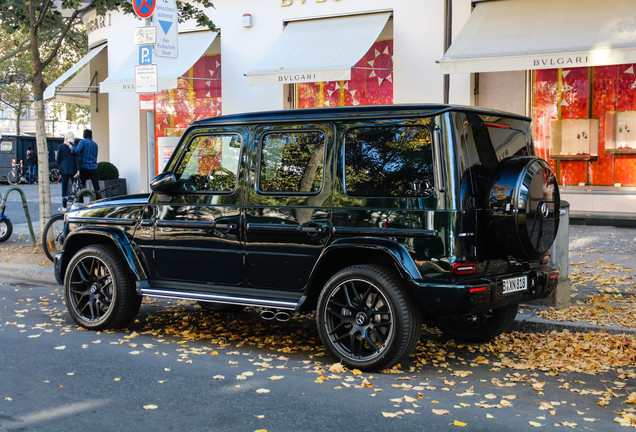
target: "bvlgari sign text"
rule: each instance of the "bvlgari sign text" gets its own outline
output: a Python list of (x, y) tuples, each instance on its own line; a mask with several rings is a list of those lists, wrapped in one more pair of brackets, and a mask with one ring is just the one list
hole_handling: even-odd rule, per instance
[(557, 68), (564, 67), (568, 67), (585, 66), (589, 64), (588, 55), (578, 55), (574, 56), (549, 57), (543, 58), (534, 58), (533, 63), (534, 68), (540, 68), (553, 67)]

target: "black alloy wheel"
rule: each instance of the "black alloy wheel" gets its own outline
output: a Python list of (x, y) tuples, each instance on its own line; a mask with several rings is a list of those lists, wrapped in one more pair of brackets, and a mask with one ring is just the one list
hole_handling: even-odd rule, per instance
[(418, 341), (421, 323), (421, 316), (397, 277), (383, 267), (369, 265), (348, 267), (340, 271), (328, 281), (319, 298), (316, 319), (321, 339), (331, 354), (347, 366), (364, 370), (374, 370), (393, 366), (411, 353)]
[(511, 327), (518, 310), (518, 304), (513, 304), (507, 306), (478, 313), (453, 317), (438, 318), (436, 323), (439, 329), (448, 337), (462, 342), (481, 343), (486, 342), (500, 334), (508, 331)]
[(96, 330), (124, 327), (132, 321), (138, 312), (141, 302), (141, 298), (135, 291), (134, 284), (127, 269), (118, 254), (112, 247), (104, 245), (96, 245), (83, 248), (72, 258), (67, 270), (64, 283), (66, 304), (70, 314), (76, 323), (85, 328)]

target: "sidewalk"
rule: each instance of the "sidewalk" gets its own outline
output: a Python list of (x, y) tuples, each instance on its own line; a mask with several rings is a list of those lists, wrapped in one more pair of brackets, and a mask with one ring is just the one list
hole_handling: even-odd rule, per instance
[[(569, 269), (571, 284), (570, 294), (572, 306), (558, 310), (547, 306), (522, 305), (515, 321), (515, 329), (525, 331), (569, 330), (575, 332), (590, 332), (627, 333), (636, 335), (636, 229), (599, 226), (570, 225)], [(0, 284), (25, 282), (35, 284), (57, 285), (53, 272), (53, 266), (44, 253), (39, 242), (39, 227), (34, 223), (38, 245), (32, 246), (27, 224), (16, 224), (11, 238), (0, 245)]]

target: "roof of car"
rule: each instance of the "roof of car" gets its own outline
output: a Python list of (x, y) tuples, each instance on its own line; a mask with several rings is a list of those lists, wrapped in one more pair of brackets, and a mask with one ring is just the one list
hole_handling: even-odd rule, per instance
[(436, 115), (451, 111), (468, 112), (485, 115), (518, 119), (528, 121), (532, 119), (520, 115), (476, 107), (436, 104), (396, 104), (394, 105), (381, 105), (296, 109), (258, 112), (234, 114), (214, 117), (198, 121), (192, 124), (193, 126), (238, 124), (281, 123), (312, 120), (317, 121), (355, 119), (365, 119), (405, 117), (416, 117)]

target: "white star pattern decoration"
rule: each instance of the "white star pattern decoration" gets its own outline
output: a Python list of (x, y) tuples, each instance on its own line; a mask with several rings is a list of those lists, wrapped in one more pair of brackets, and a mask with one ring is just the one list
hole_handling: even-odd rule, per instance
[(631, 87), (631, 89), (636, 89), (636, 72), (635, 74), (633, 65), (629, 67), (624, 73), (633, 75), (634, 77), (634, 82)]
[[(369, 78), (377, 77), (378, 81), (378, 86), (382, 84), (384, 80), (392, 82), (392, 70), (385, 70), (387, 69), (391, 69), (392, 61), (392, 56), (387, 45), (384, 50), (380, 52), (379, 50), (375, 49), (374, 52), (374, 59), (367, 62), (367, 63), (372, 69), (369, 75)], [(377, 69), (378, 73), (375, 73)]]

